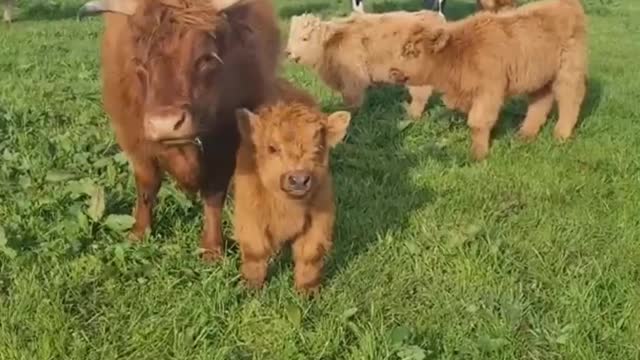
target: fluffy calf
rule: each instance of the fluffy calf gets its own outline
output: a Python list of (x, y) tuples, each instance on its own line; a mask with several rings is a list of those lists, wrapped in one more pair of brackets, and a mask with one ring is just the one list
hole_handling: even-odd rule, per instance
[(86, 3), (81, 9), (84, 14), (104, 14), (105, 22), (101, 58), (103, 101), (119, 144), (130, 160), (135, 178), (137, 197), (134, 213), (136, 222), (132, 232), (139, 239), (152, 225), (152, 212), (164, 172), (169, 173), (185, 191), (199, 194), (203, 200), (204, 220), (201, 243), (205, 260), (213, 260), (221, 256), (222, 248), (221, 216), (228, 184), (233, 173), (239, 137), (235, 119), (235, 110), (240, 107), (254, 109), (261, 105), (274, 88), (280, 48), (280, 36), (272, 3), (268, 0), (99, 0)]
[(315, 292), (321, 283), (324, 255), (331, 249), (335, 213), (334, 196), (329, 165), (330, 149), (337, 145), (345, 135), (351, 117), (349, 112), (341, 111), (326, 115), (319, 110), (315, 103), (300, 99), (299, 92), (293, 96), (261, 108), (255, 113), (243, 109), (237, 111), (241, 138), (234, 178), (234, 192), (235, 202), (234, 217), (235, 235), (240, 247), (242, 260), (241, 273), (250, 287), (261, 287), (265, 281), (269, 258), (278, 251), (285, 242), (291, 241), (294, 261), (295, 287), (303, 293)]
[[(398, 67), (398, 62), (402, 60), (400, 56), (402, 42), (409, 34), (410, 24), (420, 22), (427, 12), (409, 12), (399, 11), (382, 14), (353, 14), (347, 18), (330, 21), (322, 21), (318, 17), (308, 14), (292, 17), (287, 47), (287, 56), (294, 61), (313, 68), (328, 86), (342, 94), (345, 104), (352, 110), (361, 107), (366, 89), (376, 83), (392, 83), (389, 73), (390, 68)], [(420, 117), (432, 91), (431, 86), (409, 86), (408, 90), (411, 96), (411, 104), (404, 104), (411, 117)]]
[(408, 84), (421, 85), (433, 85), (437, 91), (443, 93), (443, 100), (447, 106), (468, 113), (468, 123), (472, 132), (472, 156), (477, 159), (484, 159), (489, 151), (490, 133), (496, 122), (505, 98), (526, 93), (530, 96), (528, 112), (519, 132), (523, 138), (535, 138), (546, 120), (555, 99), (558, 105), (559, 117), (553, 133), (557, 139), (564, 140), (570, 137), (576, 124), (586, 88), (587, 54), (585, 13), (579, 0), (543, 0), (498, 13), (481, 12), (459, 21), (446, 22), (434, 13), (420, 24), (414, 25), (412, 33), (404, 43), (403, 58), (413, 60), (412, 65), (403, 69), (404, 79)]

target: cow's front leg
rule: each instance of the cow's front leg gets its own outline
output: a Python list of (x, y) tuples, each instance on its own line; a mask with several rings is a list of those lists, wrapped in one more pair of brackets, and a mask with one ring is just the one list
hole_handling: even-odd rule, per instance
[(223, 249), (222, 220), (222, 214), (226, 195), (226, 191), (218, 191), (211, 193), (205, 193), (203, 196), (203, 228), (201, 240), (202, 259), (207, 262), (212, 262), (218, 260), (222, 257)]

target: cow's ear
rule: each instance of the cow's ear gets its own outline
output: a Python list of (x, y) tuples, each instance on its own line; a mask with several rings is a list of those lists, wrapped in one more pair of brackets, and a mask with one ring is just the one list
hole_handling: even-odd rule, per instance
[(346, 111), (338, 111), (329, 115), (327, 119), (327, 144), (332, 148), (342, 141), (346, 134), (351, 118), (350, 112)]
[(448, 44), (450, 37), (449, 33), (447, 33), (445, 29), (441, 28), (439, 28), (435, 30), (431, 36), (431, 40), (432, 48), (433, 52), (436, 53), (440, 51)]
[(242, 108), (235, 111), (237, 124), (238, 128), (241, 138), (248, 142), (252, 142), (252, 136), (254, 129), (255, 125), (260, 117), (247, 109)]

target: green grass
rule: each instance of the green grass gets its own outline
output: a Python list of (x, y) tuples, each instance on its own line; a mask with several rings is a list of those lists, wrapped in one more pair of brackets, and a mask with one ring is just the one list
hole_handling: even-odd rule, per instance
[[(640, 71), (640, 7), (635, 0), (587, 1), (590, 18), (590, 86), (583, 119), (572, 142), (561, 146), (551, 139), (553, 118), (533, 145), (520, 144), (512, 135), (526, 108), (517, 100), (506, 108), (487, 162), (475, 164), (468, 159), (469, 136), (462, 118), (445, 110), (437, 99), (430, 108), (432, 119), (401, 129), (403, 90), (381, 89), (371, 91), (364, 109), (354, 118), (347, 140), (332, 154), (339, 211), (335, 242), (323, 291), (317, 299), (303, 300), (294, 293), (290, 256), (275, 260), (267, 287), (256, 294), (246, 291), (239, 280), (237, 247), (230, 242), (225, 260), (211, 267), (200, 262), (196, 254), (201, 223), (201, 209), (166, 182), (156, 212), (157, 225), (150, 239), (138, 246), (128, 246), (125, 237), (128, 217), (135, 197), (132, 176), (115, 143), (100, 103), (98, 37), (103, 24), (98, 17), (78, 23), (73, 19), (78, 0), (20, 5), (22, 12), (11, 28), (0, 28), (0, 359), (565, 359), (636, 359), (640, 357)], [(344, 13), (350, 8), (347, 0), (278, 1), (284, 27), (287, 17), (308, 8), (326, 15)], [(327, 109), (338, 109), (340, 102), (310, 71), (287, 65), (286, 75), (317, 95)], [(369, 9), (419, 8), (421, 1), (370, 2)], [(458, 18), (474, 9), (470, 0), (450, 0), (448, 10)]]

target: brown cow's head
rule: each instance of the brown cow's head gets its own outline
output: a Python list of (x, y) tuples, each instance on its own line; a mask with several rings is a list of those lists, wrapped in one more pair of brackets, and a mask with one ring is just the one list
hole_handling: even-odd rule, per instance
[(167, 143), (191, 142), (208, 125), (201, 122), (202, 118), (213, 116), (218, 106), (218, 99), (222, 90), (217, 86), (226, 54), (239, 40), (238, 32), (246, 28), (231, 23), (232, 12), (240, 8), (242, 0), (97, 0), (84, 4), (81, 13), (95, 14), (107, 11), (125, 14), (129, 17), (128, 25), (134, 52), (129, 64), (141, 91), (144, 107), (144, 123), (145, 135), (149, 140)]
[(309, 200), (316, 190), (323, 185), (329, 174), (329, 151), (343, 139), (351, 119), (350, 112), (340, 111), (327, 115), (309, 106), (298, 103), (279, 103), (272, 106), (261, 109), (257, 115), (243, 108), (237, 111), (238, 124), (242, 140), (243, 146), (250, 146), (254, 151), (258, 175), (267, 190), (275, 195), (297, 200)]

